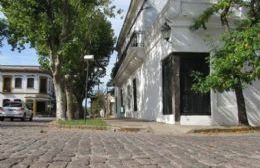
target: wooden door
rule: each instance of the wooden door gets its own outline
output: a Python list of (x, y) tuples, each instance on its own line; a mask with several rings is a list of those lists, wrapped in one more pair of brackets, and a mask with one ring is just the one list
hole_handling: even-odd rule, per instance
[(180, 76), (180, 81), (181, 99), (181, 115), (209, 115), (211, 114), (210, 105), (210, 93), (204, 94), (199, 94), (192, 91), (193, 79), (192, 74), (195, 70), (196, 71), (200, 72), (206, 75), (209, 74), (209, 65), (206, 60), (206, 58), (207, 54), (185, 54), (185, 55), (181, 57)]
[(162, 82), (163, 88), (162, 86), (163, 96), (163, 113), (164, 115), (168, 115), (173, 114), (172, 102), (173, 92), (173, 79), (172, 81), (173, 75), (173, 58), (174, 57), (170, 56), (163, 60), (162, 65)]
[(12, 84), (12, 78), (10, 77), (4, 77), (3, 86), (3, 92), (6, 93), (10, 93), (11, 92)]

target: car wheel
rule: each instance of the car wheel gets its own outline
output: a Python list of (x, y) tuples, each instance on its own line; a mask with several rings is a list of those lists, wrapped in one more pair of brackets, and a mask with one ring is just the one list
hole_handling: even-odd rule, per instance
[(26, 119), (26, 115), (25, 113), (21, 119), (21, 121), (25, 121)]
[(33, 119), (33, 113), (29, 119), (29, 121), (32, 121)]
[(4, 118), (2, 117), (1, 116), (0, 121), (4, 121)]

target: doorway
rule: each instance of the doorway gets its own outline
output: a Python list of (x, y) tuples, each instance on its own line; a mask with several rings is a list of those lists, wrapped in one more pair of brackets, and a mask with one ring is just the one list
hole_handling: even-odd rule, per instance
[(182, 56), (180, 60), (180, 85), (181, 115), (211, 115), (210, 104), (210, 93), (203, 94), (201, 93), (197, 93), (192, 90), (193, 80), (192, 74), (195, 71), (202, 73), (204, 75), (208, 75), (210, 71), (209, 67), (209, 63), (205, 60), (208, 56), (208, 54), (195, 54), (191, 53), (193, 54), (185, 54), (185, 56)]
[(192, 72), (197, 71), (205, 75), (208, 75), (210, 71), (209, 64), (205, 59), (210, 55), (207, 53), (173, 53), (164, 60), (162, 62), (162, 87), (163, 97), (162, 95), (163, 101), (163, 114), (166, 115), (175, 114), (175, 121), (179, 123), (181, 115), (211, 115), (210, 104), (210, 93), (204, 94), (195, 93), (192, 89), (193, 81)]
[(6, 93), (11, 93), (11, 90), (12, 86), (11, 88), (12, 82), (12, 78), (7, 76), (6, 75), (3, 79), (3, 92)]
[(36, 109), (37, 113), (37, 114), (42, 115), (47, 114), (46, 102), (42, 101), (37, 101), (37, 111)]

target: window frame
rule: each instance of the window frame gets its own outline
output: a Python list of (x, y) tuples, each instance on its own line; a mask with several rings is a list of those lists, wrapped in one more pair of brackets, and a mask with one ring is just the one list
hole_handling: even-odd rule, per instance
[[(34, 89), (35, 88), (34, 84), (35, 86), (34, 81), (35, 83), (35, 78), (33, 77), (27, 77), (27, 89)], [(30, 88), (29, 84), (29, 80), (32, 79), (32, 86)]]
[[(22, 89), (23, 85), (22, 87), (23, 83), (22, 85), (23, 80), (22, 77), (15, 77), (15, 87), (14, 85), (15, 89)], [(17, 86), (17, 82), (18, 78), (20, 81), (20, 86)]]
[(132, 82), (133, 84), (132, 88), (133, 86), (133, 96), (134, 110), (135, 112), (138, 111), (137, 98), (137, 80), (135, 77)]

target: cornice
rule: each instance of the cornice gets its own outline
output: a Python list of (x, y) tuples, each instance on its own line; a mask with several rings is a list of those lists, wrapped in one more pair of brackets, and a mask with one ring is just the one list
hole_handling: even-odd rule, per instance
[(124, 42), (124, 40), (128, 34), (128, 33), (130, 30), (135, 21), (135, 17), (139, 14), (138, 13), (141, 9), (143, 5), (146, 0), (131, 0), (131, 2), (125, 19), (121, 30), (119, 35), (116, 47), (117, 52), (120, 49)]

